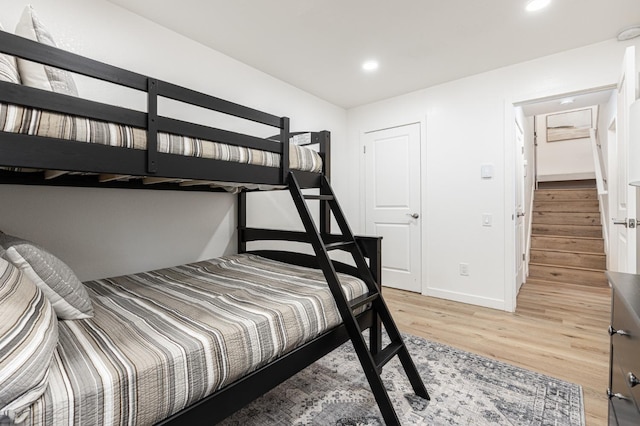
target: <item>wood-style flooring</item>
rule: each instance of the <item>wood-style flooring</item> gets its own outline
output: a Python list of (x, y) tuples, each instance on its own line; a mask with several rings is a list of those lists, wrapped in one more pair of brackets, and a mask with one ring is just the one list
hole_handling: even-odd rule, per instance
[(607, 403), (606, 390), (608, 385), (609, 339), (607, 330), (610, 320), (610, 288), (606, 288), (528, 280), (521, 288), (517, 301), (516, 313), (512, 313), (419, 295), (389, 288), (383, 288), (383, 295), (401, 331), (532, 370), (581, 385), (584, 393), (586, 421), (587, 426), (607, 425)]

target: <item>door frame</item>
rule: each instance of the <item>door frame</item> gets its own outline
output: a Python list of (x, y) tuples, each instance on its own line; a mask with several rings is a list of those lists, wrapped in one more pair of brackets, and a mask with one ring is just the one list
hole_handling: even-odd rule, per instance
[[(617, 161), (618, 157), (617, 153), (618, 145), (618, 118), (617, 111), (608, 124), (607, 129), (608, 145), (607, 143), (608, 153), (608, 162), (607, 166), (610, 176), (612, 170), (617, 170)], [(617, 271), (619, 263), (618, 256), (618, 246), (615, 239), (617, 231), (612, 224), (611, 226), (609, 232), (608, 239), (605, 243), (607, 256), (606, 258), (607, 270)], [(608, 181), (608, 188), (607, 209), (608, 213), (607, 218), (610, 224), (613, 216), (617, 216), (617, 189), (618, 183), (617, 179), (612, 179)]]
[[(514, 226), (517, 228), (521, 227), (521, 230), (516, 229), (514, 234), (516, 246), (516, 267), (515, 271), (516, 275), (516, 291), (519, 291), (522, 284), (526, 281), (527, 273), (527, 262), (526, 258), (527, 250), (526, 244), (527, 240), (527, 232), (526, 225), (531, 213), (529, 206), (525, 205), (526, 197), (526, 176), (524, 175), (525, 159), (524, 160), (526, 139), (524, 122), (520, 124), (517, 113), (514, 122), (515, 142), (517, 147), (523, 149), (520, 154), (516, 148), (514, 154), (515, 170), (514, 172), (516, 196), (515, 200), (515, 211)], [(518, 217), (518, 204), (524, 216)], [(521, 136), (521, 140), (517, 139)]]
[[(420, 209), (419, 213), (422, 220), (420, 240), (421, 277), (421, 294), (425, 296), (429, 283), (428, 279), (429, 263), (428, 229), (427, 226), (429, 220), (427, 206), (428, 206), (427, 197), (428, 193), (427, 188), (427, 155), (428, 148), (427, 139), (427, 114), (419, 116), (410, 116), (403, 119), (380, 120), (373, 125), (368, 125), (359, 129), (358, 134), (359, 166), (359, 177), (361, 184), (361, 189), (363, 189), (366, 181), (366, 169), (364, 149), (367, 133), (399, 127), (418, 123), (420, 126), (420, 181), (421, 185), (420, 196)], [(365, 231), (366, 221), (366, 190), (359, 190), (359, 200), (358, 200), (360, 208), (359, 221), (361, 225), (361, 231)], [(384, 257), (384, 249), (382, 254)]]
[[(516, 162), (515, 158), (516, 150), (516, 142), (515, 128), (513, 124), (516, 119), (515, 107), (538, 102), (578, 96), (585, 94), (606, 90), (615, 89), (618, 81), (602, 86), (582, 88), (576, 90), (554, 91), (543, 96), (539, 93), (517, 96), (505, 100), (504, 109), (504, 168), (505, 172), (504, 189), (504, 220), (504, 262), (505, 266), (504, 271), (504, 311), (515, 312), (517, 301), (518, 288), (516, 277), (514, 273), (517, 261), (515, 248), (516, 242), (515, 200), (516, 170)], [(535, 166), (537, 167), (537, 158)]]
[[(631, 140), (630, 139), (630, 107), (637, 100), (638, 86), (638, 66), (636, 60), (636, 50), (634, 46), (629, 46), (625, 50), (617, 91), (619, 97), (622, 90), (624, 90), (624, 99), (625, 103), (622, 107), (622, 115), (620, 107), (620, 97), (617, 101), (616, 121), (617, 125), (616, 129), (617, 143), (617, 147), (619, 147), (619, 141), (622, 140), (622, 145), (626, 151), (624, 153), (626, 157), (623, 160), (624, 164), (624, 181), (618, 181), (619, 185), (618, 190), (622, 187), (626, 195), (626, 202), (625, 219), (634, 219), (637, 217), (636, 206), (636, 191), (635, 187), (629, 185), (630, 155)], [(627, 242), (626, 246), (625, 261), (626, 268), (622, 272), (631, 273), (635, 274), (637, 270), (636, 248), (637, 240), (636, 229), (625, 227)], [(624, 117), (622, 128), (620, 128), (620, 116)], [(616, 217), (619, 219), (618, 215), (616, 211)], [(620, 87), (624, 82), (624, 87)]]

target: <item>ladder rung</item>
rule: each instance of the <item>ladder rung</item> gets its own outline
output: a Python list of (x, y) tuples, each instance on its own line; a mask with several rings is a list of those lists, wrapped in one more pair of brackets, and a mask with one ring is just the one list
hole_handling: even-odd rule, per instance
[(328, 250), (332, 250), (345, 248), (355, 244), (355, 242), (353, 241), (339, 241), (333, 243), (325, 244), (325, 249)]
[(334, 200), (334, 196), (330, 195), (303, 195), (304, 200), (305, 199), (312, 200), (325, 200), (329, 201)]
[(395, 356), (405, 345), (400, 341), (398, 342), (394, 342), (385, 347), (385, 348), (373, 357), (376, 366), (379, 370)]
[(378, 298), (380, 293), (376, 292), (377, 293), (369, 293), (358, 297), (351, 300), (350, 303), (352, 310), (354, 310), (375, 300)]

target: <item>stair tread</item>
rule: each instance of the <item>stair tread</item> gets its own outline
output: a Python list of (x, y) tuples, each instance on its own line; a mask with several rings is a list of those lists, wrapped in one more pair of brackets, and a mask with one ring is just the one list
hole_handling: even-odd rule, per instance
[(531, 228), (532, 230), (532, 235), (561, 235), (572, 236), (572, 235), (584, 237), (597, 237), (602, 235), (602, 227), (599, 225), (586, 225), (546, 224), (538, 224), (534, 223)]
[(563, 253), (583, 255), (590, 255), (595, 256), (606, 257), (606, 254), (603, 252), (589, 252), (569, 250), (565, 250), (552, 248), (531, 248), (530, 251), (551, 252)]
[(534, 194), (534, 202), (555, 203), (569, 203), (573, 204), (576, 203), (580, 203), (599, 204), (599, 200), (596, 198), (564, 198), (560, 199), (554, 198), (541, 198), (536, 199)]
[(604, 238), (600, 237), (584, 237), (569, 235), (562, 235), (540, 234), (533, 234), (532, 232), (531, 236), (533, 237), (552, 238), (557, 238), (572, 239), (570, 238), (581, 240), (601, 240)]
[(534, 221), (533, 225), (542, 227), (547, 226), (560, 226), (570, 228), (591, 228), (602, 227), (601, 223), (595, 224), (577, 224), (555, 223), (535, 223)]
[(601, 237), (592, 237), (574, 236), (560, 235), (542, 234), (538, 234), (532, 233), (531, 236), (533, 237), (554, 238), (573, 239), (594, 240), (603, 240), (603, 238)]
[(574, 188), (561, 188), (557, 187), (559, 188), (541, 188), (534, 190), (537, 192), (554, 192), (558, 191), (561, 192), (572, 191), (576, 191), (597, 192), (597, 188), (586, 187)]
[(530, 262), (529, 265), (539, 266), (553, 268), (569, 269), (574, 270), (588, 271), (599, 272), (603, 272), (607, 269), (598, 269), (588, 268), (573, 266), (567, 266), (561, 265), (549, 264)]
[(526, 283), (529, 284), (536, 284), (536, 283), (553, 286), (557, 286), (560, 282), (564, 285), (570, 285), (577, 289), (582, 289), (584, 285), (575, 283), (567, 282), (551, 281), (540, 278), (531, 277), (527, 277), (526, 279)]

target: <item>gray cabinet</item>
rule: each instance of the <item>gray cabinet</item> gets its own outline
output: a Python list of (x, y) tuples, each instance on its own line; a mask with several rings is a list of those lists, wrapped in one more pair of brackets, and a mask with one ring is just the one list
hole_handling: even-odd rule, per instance
[(609, 329), (610, 339), (610, 365), (609, 388), (607, 392), (609, 396), (609, 425), (640, 425), (640, 275), (607, 272), (607, 276), (612, 286), (612, 317)]

